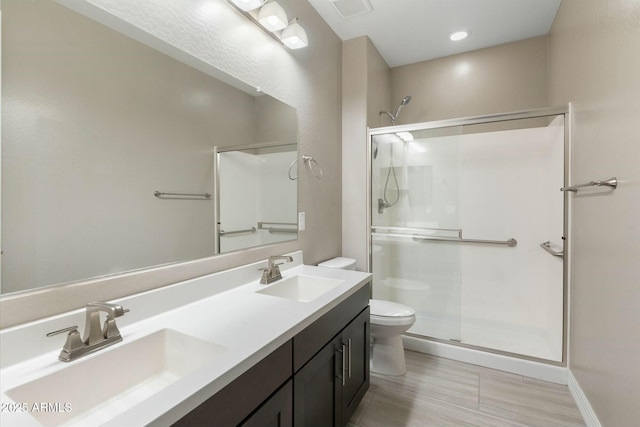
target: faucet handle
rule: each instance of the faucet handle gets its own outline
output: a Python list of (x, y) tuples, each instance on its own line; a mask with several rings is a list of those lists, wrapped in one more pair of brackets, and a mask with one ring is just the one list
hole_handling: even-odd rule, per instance
[(49, 337), (67, 332), (71, 332), (76, 331), (78, 330), (78, 326), (76, 325), (69, 327), (51, 332), (47, 333), (46, 336)]

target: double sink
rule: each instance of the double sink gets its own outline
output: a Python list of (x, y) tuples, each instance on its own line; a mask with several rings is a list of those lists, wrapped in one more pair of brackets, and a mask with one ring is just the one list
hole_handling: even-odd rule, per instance
[[(57, 402), (56, 410), (28, 410), (41, 425), (50, 426), (62, 424), (99, 425), (128, 410), (204, 367), (213, 364), (230, 351), (229, 347), (191, 336), (173, 329), (165, 328), (131, 341), (126, 341), (70, 364), (54, 372), (7, 390), (6, 395), (15, 402)], [(261, 286), (252, 293), (308, 304), (346, 282), (343, 280), (298, 274), (280, 280), (270, 285)]]

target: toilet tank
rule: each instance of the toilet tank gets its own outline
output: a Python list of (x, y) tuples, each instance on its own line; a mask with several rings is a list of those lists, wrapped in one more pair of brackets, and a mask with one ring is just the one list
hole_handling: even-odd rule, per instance
[(352, 258), (340, 257), (336, 257), (318, 264), (319, 267), (324, 267), (329, 268), (349, 270), (355, 270), (356, 264), (356, 260)]

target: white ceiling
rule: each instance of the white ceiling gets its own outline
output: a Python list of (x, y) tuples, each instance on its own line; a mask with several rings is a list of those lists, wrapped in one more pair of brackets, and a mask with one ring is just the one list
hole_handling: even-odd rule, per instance
[[(346, 40), (365, 35), (369, 37), (390, 67), (395, 67), (538, 36), (548, 34), (560, 4), (561, 0), (368, 0), (374, 11), (344, 19), (332, 4), (333, 0), (308, 0), (340, 38)], [(463, 41), (453, 42), (449, 40), (450, 33), (462, 29), (471, 30), (470, 36)]]

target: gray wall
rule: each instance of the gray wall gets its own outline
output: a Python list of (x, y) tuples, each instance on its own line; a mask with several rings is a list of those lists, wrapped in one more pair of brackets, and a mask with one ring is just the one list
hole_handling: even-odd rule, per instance
[(368, 262), (367, 235), (368, 231), (367, 216), (367, 127), (380, 127), (379, 110), (389, 110), (390, 97), (389, 68), (370, 40), (366, 36), (343, 42), (343, 58), (342, 107), (343, 111), (342, 132), (342, 178), (343, 182), (342, 197), (342, 256), (354, 258), (357, 262), (356, 268), (361, 271), (368, 271)]
[(636, 426), (640, 417), (640, 54), (640, 2), (624, 0), (563, 0), (550, 34), (549, 100), (557, 104), (572, 101), (574, 110), (572, 170), (571, 179), (575, 184), (617, 176), (620, 181), (618, 189), (573, 196), (572, 229), (572, 275), (570, 305), (570, 333), (569, 366), (603, 426)]
[(403, 110), (396, 124), (404, 124), (505, 112), (535, 108), (547, 107), (547, 37), (543, 36), (409, 65), (393, 68), (391, 72), (392, 101), (394, 110), (405, 95), (412, 95), (412, 101)]

